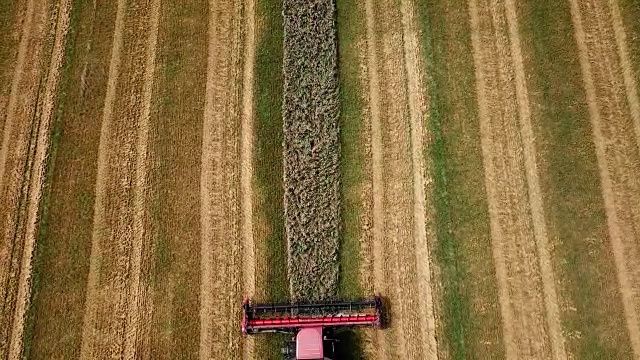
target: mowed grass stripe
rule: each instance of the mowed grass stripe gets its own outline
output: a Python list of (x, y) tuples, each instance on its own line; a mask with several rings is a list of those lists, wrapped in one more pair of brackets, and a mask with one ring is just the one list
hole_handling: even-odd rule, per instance
[[(254, 236), (256, 247), (256, 294), (252, 294), (255, 300), (261, 302), (286, 302), (289, 298), (289, 282), (287, 272), (287, 244), (284, 236), (283, 183), (283, 159), (282, 144), (283, 138), (282, 105), (283, 81), (282, 65), (283, 55), (283, 29), (282, 2), (278, 0), (257, 0), (256, 5), (256, 37), (257, 45), (255, 75), (255, 99), (254, 174), (255, 188), (254, 207)], [(256, 339), (256, 359), (281, 359), (280, 346), (285, 336), (270, 335)]]
[(75, 1), (72, 8), (71, 21), (59, 89), (59, 96), (52, 127), (50, 155), (47, 170), (47, 184), (42, 201), (42, 212), (39, 237), (35, 257), (31, 307), (29, 311), (25, 336), (24, 354), (27, 358), (40, 359), (78, 357), (81, 342), (83, 313), (89, 263), (90, 243), (85, 240), (91, 237), (97, 152), (115, 16), (116, 4), (99, 4), (94, 8), (92, 4)]
[(425, 59), (427, 82), (430, 98), (429, 132), (433, 135), (432, 146), (426, 151), (433, 161), (436, 216), (436, 237), (433, 241), (434, 264), (438, 269), (433, 284), (441, 284), (436, 295), (438, 319), (438, 346), (440, 355), (456, 359), (504, 358), (501, 320), (490, 234), (488, 207), (484, 182), (484, 174), (475, 90), (475, 80), (467, 5), (465, 1), (457, 1), (452, 5), (450, 1), (430, 0), (418, 5), (421, 28), (421, 46)]
[(154, 310), (152, 319), (150, 344), (154, 358), (174, 359), (179, 357), (196, 358), (199, 344), (199, 303), (200, 245), (200, 157), (202, 138), (202, 119), (206, 77), (208, 5), (206, 1), (200, 0), (186, 5), (162, 4), (156, 71), (156, 82), (152, 108), (149, 156), (153, 165), (150, 172), (151, 194), (150, 204), (152, 243), (148, 253), (152, 265), (148, 273), (148, 280), (153, 290), (152, 300)]
[(340, 167), (341, 171), (342, 227), (343, 235), (341, 239), (339, 256), (340, 260), (339, 295), (342, 299), (358, 299), (364, 295), (361, 284), (360, 271), (360, 244), (363, 234), (364, 210), (363, 187), (366, 180), (366, 149), (364, 144), (363, 103), (360, 73), (360, 49), (364, 36), (364, 22), (358, 15), (360, 10), (357, 0), (336, 0), (340, 88), (340, 115), (339, 119), (341, 152)]
[[(339, 272), (338, 295), (341, 300), (354, 300), (371, 296), (374, 292), (369, 284), (364, 284), (362, 275), (363, 257), (362, 253), (368, 249), (367, 244), (370, 240), (366, 228), (371, 220), (366, 208), (368, 199), (365, 198), (366, 186), (370, 186), (370, 169), (367, 163), (367, 131), (364, 117), (363, 88), (364, 83), (359, 75), (362, 58), (362, 45), (366, 36), (364, 19), (358, 15), (363, 9), (357, 0), (336, 0), (338, 49), (338, 63), (340, 83), (340, 115), (339, 119), (341, 156), (340, 160), (341, 182), (341, 210), (342, 232), (339, 251)], [(359, 359), (363, 358), (362, 339), (369, 330), (344, 333), (339, 344), (338, 353), (343, 357), (351, 359)]]
[(552, 241), (553, 266), (556, 272), (562, 322), (568, 352), (581, 359), (623, 358), (632, 356), (625, 325), (614, 260), (611, 253), (605, 210), (600, 190), (600, 178), (585, 97), (577, 48), (573, 35), (569, 3), (544, 0), (518, 4), (522, 44), (536, 44), (522, 47), (526, 68), (531, 75), (528, 79), (534, 135), (538, 152), (538, 163), (549, 237)]

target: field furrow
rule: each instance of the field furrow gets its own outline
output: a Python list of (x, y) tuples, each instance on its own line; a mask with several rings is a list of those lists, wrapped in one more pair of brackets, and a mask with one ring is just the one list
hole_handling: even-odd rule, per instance
[(64, 1), (59, 4), (47, 4), (37, 8), (33, 2), (26, 2), (22, 22), (21, 37), (4, 123), (0, 153), (0, 200), (3, 204), (0, 214), (2, 226), (0, 249), (0, 292), (1, 304), (0, 321), (5, 324), (0, 333), (0, 356), (17, 359), (22, 356), (26, 314), (31, 294), (32, 264), (33, 253), (36, 246), (40, 199), (42, 195), (45, 167), (49, 144), (49, 134), (53, 112), (53, 104), (56, 98), (60, 70), (69, 21), (70, 4)]
[(640, 156), (637, 136), (634, 130), (633, 107), (629, 99), (624, 77), (624, 70), (619, 59), (611, 13), (602, 1), (590, 1), (582, 3), (571, 0), (571, 11), (580, 58), (595, 143), (611, 243), (616, 265), (629, 336), (635, 356), (640, 357), (640, 286), (640, 228), (640, 185), (637, 180), (640, 175)]
[(531, 132), (530, 113), (520, 46), (517, 22), (513, 3), (470, 1), (470, 8), (483, 152), (496, 271), (500, 288), (500, 302), (502, 311), (504, 338), (507, 358), (566, 358), (560, 326), (559, 313), (553, 271), (551, 267), (546, 227), (536, 166), (536, 155)]
[(243, 257), (241, 237), (240, 178), (240, 130), (242, 111), (242, 86), (243, 65), (241, 55), (243, 34), (242, 1), (219, 2), (209, 1), (209, 40), (203, 132), (201, 172), (201, 232), (200, 349), (199, 357), (203, 359), (240, 357), (242, 351), (235, 320), (240, 316), (240, 308), (242, 285), (242, 274), (241, 265)]
[(118, 8), (112, 53), (99, 148), (94, 210), (94, 224), (81, 354), (83, 358), (107, 356), (130, 357), (144, 355), (148, 339), (150, 310), (147, 296), (146, 283), (141, 284), (143, 249), (150, 245), (147, 175), (149, 165), (146, 159), (149, 116), (158, 27), (159, 1), (149, 2), (118, 3)]

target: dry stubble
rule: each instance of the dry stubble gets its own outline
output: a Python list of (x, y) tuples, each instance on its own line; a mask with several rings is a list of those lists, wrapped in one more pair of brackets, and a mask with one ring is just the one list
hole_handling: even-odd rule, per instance
[[(370, 124), (372, 172), (371, 194), (372, 198), (372, 233), (371, 258), (373, 277), (373, 291), (380, 291), (384, 288), (385, 276), (383, 270), (383, 240), (384, 234), (383, 227), (384, 215), (383, 211), (384, 191), (382, 180), (383, 173), (382, 160), (382, 137), (380, 107), (380, 84), (376, 46), (378, 42), (375, 25), (374, 0), (364, 0), (364, 4), (366, 19), (366, 65), (362, 67), (363, 73), (368, 81), (368, 97), (365, 102), (369, 117)], [(375, 342), (376, 352), (380, 360), (386, 359), (386, 335), (380, 330), (376, 330)]]
[[(242, 100), (241, 149), (241, 164), (242, 222), (242, 247), (243, 289), (244, 293), (253, 296), (256, 290), (255, 259), (255, 247), (253, 235), (253, 140), (254, 128), (253, 124), (254, 106), (253, 94), (254, 88), (253, 84), (254, 80), (255, 52), (256, 43), (255, 38), (255, 0), (245, 0), (244, 7), (244, 54)], [(255, 343), (253, 338), (246, 338), (244, 346), (243, 359), (253, 359), (255, 355)]]
[(209, 41), (201, 171), (201, 236), (200, 349), (200, 359), (216, 359), (240, 357), (242, 352), (237, 325), (241, 298), (243, 249), (240, 217), (243, 211), (240, 207), (240, 144), (238, 129), (241, 125), (242, 107), (242, 76), (244, 71), (241, 60), (243, 23), (241, 0), (224, 2), (209, 1)]
[(536, 164), (536, 155), (531, 131), (529, 101), (527, 93), (515, 10), (512, 2), (493, 1), (489, 2), (470, 0), (469, 6), (476, 73), (482, 148), (485, 167), (485, 180), (488, 194), (494, 256), (498, 281), (506, 352), (508, 358), (566, 358), (560, 326), (559, 313), (553, 273), (551, 266), (548, 241)]
[(146, 291), (141, 291), (142, 252), (149, 242), (149, 217), (146, 203), (147, 191), (146, 176), (148, 165), (146, 161), (148, 123), (157, 34), (158, 10), (159, 2), (148, 3), (135, 1), (126, 4), (122, 1), (118, 3), (116, 22), (99, 149), (91, 256), (81, 351), (81, 358), (110, 356), (123, 357), (143, 356), (146, 352), (145, 345), (149, 327)]
[[(63, 14), (55, 18), (57, 6), (45, 3), (38, 7), (33, 1), (28, 1), (23, 16), (20, 43), (4, 122), (0, 155), (0, 200), (3, 205), (0, 209), (0, 221), (2, 228), (0, 235), (0, 294), (1, 301), (0, 323), (7, 324), (0, 331), (0, 356), (18, 358), (22, 351), (22, 340), (24, 328), (24, 318), (30, 294), (31, 262), (36, 239), (36, 228), (48, 142), (51, 113), (55, 96), (68, 16), (68, 8), (62, 8)], [(58, 33), (54, 28), (59, 21)]]
[(54, 44), (48, 69), (42, 102), (38, 104), (39, 115), (33, 121), (37, 121), (35, 137), (30, 140), (35, 143), (33, 150), (29, 155), (34, 157), (29, 170), (30, 178), (24, 178), (23, 182), (29, 182), (25, 208), (23, 208), (26, 213), (26, 232), (22, 234), (16, 234), (16, 240), (22, 239), (23, 245), (22, 259), (19, 273), (18, 292), (14, 312), (9, 358), (19, 358), (22, 352), (25, 318), (31, 294), (32, 261), (34, 249), (36, 244), (38, 220), (45, 172), (45, 167), (50, 143), (49, 138), (54, 106), (56, 99), (66, 40), (70, 19), (71, 4), (69, 0), (63, 0), (59, 5)]
[[(436, 358), (435, 332), (429, 330), (430, 323), (434, 329), (433, 306), (429, 298), (431, 291), (428, 248), (426, 242), (427, 234), (433, 232), (427, 222), (431, 211), (425, 171), (429, 169), (424, 156), (425, 137), (423, 121), (427, 110), (423, 76), (420, 72), (417, 38), (413, 21), (413, 4), (408, 2), (398, 3), (387, 2), (379, 7), (368, 1), (364, 4), (367, 17), (367, 61), (366, 72), (369, 82), (369, 97), (367, 102), (371, 118), (371, 136), (373, 215), (373, 233), (372, 256), (374, 290), (386, 297), (389, 310), (390, 329), (377, 335), (377, 355), (381, 358)], [(415, 322), (415, 308), (423, 308)], [(390, 12), (393, 8), (402, 10)]]
[(421, 70), (425, 68), (421, 61), (424, 57), (420, 54), (415, 20), (414, 5), (413, 0), (401, 0), (404, 52), (408, 91), (408, 103), (411, 131), (411, 154), (413, 166), (414, 218), (414, 238), (418, 288), (421, 313), (420, 317), (421, 341), (425, 349), (425, 359), (434, 359), (438, 357), (437, 344), (435, 334), (436, 330), (431, 279), (431, 258), (428, 239), (435, 239), (435, 214), (433, 194), (433, 165), (429, 158), (425, 158), (425, 146), (429, 147), (432, 137), (430, 133), (425, 134), (423, 129), (427, 129), (425, 122), (428, 112), (427, 106), (425, 78)]
[(64, 1), (56, 6), (47, 3), (35, 10), (33, 2), (27, 2), (17, 61), (3, 131), (3, 140), (0, 155), (0, 198), (5, 205), (0, 213), (4, 229), (0, 254), (0, 278), (2, 282), (2, 307), (1, 318), (7, 326), (3, 328), (0, 340), (0, 353), (11, 358), (20, 358), (22, 351), (25, 315), (29, 304), (33, 253), (36, 241), (37, 223), (44, 176), (44, 170), (49, 143), (49, 132), (69, 20), (70, 3)]
[(618, 59), (618, 51), (625, 50), (616, 47), (615, 10), (613, 16), (603, 2), (597, 0), (582, 2), (570, 0), (572, 17), (586, 92), (589, 114), (591, 120), (608, 225), (629, 336), (635, 357), (640, 359), (640, 325), (638, 315), (640, 311), (640, 233), (638, 226), (640, 222), (640, 185), (637, 180), (640, 176), (640, 157), (638, 143), (639, 139), (634, 134), (634, 105), (629, 93), (625, 79), (624, 60)]

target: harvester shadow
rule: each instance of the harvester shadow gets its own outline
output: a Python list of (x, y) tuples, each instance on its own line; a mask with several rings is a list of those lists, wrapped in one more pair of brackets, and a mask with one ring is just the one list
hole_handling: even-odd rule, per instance
[(380, 327), (381, 329), (385, 329), (391, 326), (392, 324), (392, 320), (390, 315), (392, 312), (392, 307), (391, 302), (390, 302), (388, 297), (383, 296), (379, 296), (381, 297), (383, 306), (382, 305), (381, 322)]
[(333, 335), (337, 341), (335, 346), (335, 360), (358, 360), (363, 359), (363, 352), (360, 330), (347, 329), (349, 330), (344, 330), (338, 331)]

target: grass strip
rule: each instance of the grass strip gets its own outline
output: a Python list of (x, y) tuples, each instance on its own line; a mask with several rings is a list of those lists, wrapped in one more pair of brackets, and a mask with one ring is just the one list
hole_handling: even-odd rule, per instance
[(363, 211), (363, 205), (361, 196), (364, 177), (366, 158), (365, 150), (363, 146), (363, 102), (360, 86), (359, 71), (360, 61), (359, 57), (358, 40), (363, 38), (364, 22), (358, 17), (360, 9), (357, 0), (336, 0), (337, 14), (338, 56), (340, 80), (340, 111), (339, 122), (340, 126), (341, 160), (340, 167), (342, 180), (341, 187), (341, 194), (342, 202), (341, 213), (343, 234), (339, 251), (340, 267), (338, 293), (342, 299), (357, 299), (363, 296), (360, 280), (360, 240), (362, 224), (361, 215)]
[(579, 60), (579, 54), (572, 26), (569, 3), (550, 0), (532, 0), (519, 4), (522, 44), (533, 44), (522, 48), (525, 58), (525, 69), (530, 69), (529, 84), (535, 137), (538, 150), (540, 174), (549, 236), (553, 241), (554, 266), (559, 282), (559, 294), (565, 306), (560, 309), (569, 352), (581, 359), (612, 359), (631, 358), (632, 354), (626, 330), (614, 261), (611, 252), (596, 155)]
[[(338, 297), (344, 300), (355, 300), (371, 295), (363, 293), (360, 278), (360, 267), (361, 261), (360, 244), (364, 205), (362, 201), (362, 189), (364, 185), (367, 159), (363, 141), (364, 135), (362, 91), (359, 70), (360, 63), (358, 43), (365, 38), (365, 26), (357, 0), (336, 0), (338, 49), (338, 66), (340, 81), (340, 113), (339, 117), (341, 156), (340, 163), (341, 185), (341, 210), (342, 234), (339, 251), (339, 264)], [(363, 355), (360, 330), (341, 332), (338, 336), (339, 341), (336, 355), (340, 358), (361, 359)]]
[[(287, 248), (284, 232), (284, 220), (283, 153), (282, 149), (283, 139), (282, 105), (283, 87), (283, 27), (282, 4), (281, 0), (256, 0), (257, 28), (256, 35), (257, 45), (255, 71), (255, 91), (256, 111), (255, 115), (254, 158), (255, 186), (254, 213), (257, 218), (255, 233), (257, 269), (256, 273), (257, 289), (256, 300), (262, 302), (287, 302), (289, 298), (289, 282), (287, 272)], [(266, 335), (257, 339), (257, 357), (261, 359), (281, 359), (280, 347), (287, 336)]]
[(50, 155), (48, 161), (41, 205), (41, 219), (34, 257), (31, 303), (27, 315), (24, 346), (24, 357), (33, 359), (64, 358), (76, 357), (80, 347), (90, 249), (90, 242), (85, 241), (91, 237), (96, 164), (102, 106), (106, 88), (108, 63), (115, 15), (115, 5), (101, 4), (94, 9), (93, 4), (75, 0), (72, 5), (70, 26), (68, 35), (51, 133)]
[(430, 98), (429, 131), (432, 135), (431, 146), (427, 153), (432, 159), (434, 168), (436, 221), (435, 259), (440, 271), (439, 278), (441, 284), (439, 329), (442, 336), (438, 337), (439, 347), (455, 359), (479, 359), (504, 357), (496, 280), (491, 247), (488, 207), (484, 183), (484, 174), (476, 100), (474, 68), (466, 1), (456, 1), (428, 0), (417, 5), (421, 26), (421, 47), (425, 58), (427, 81)]

